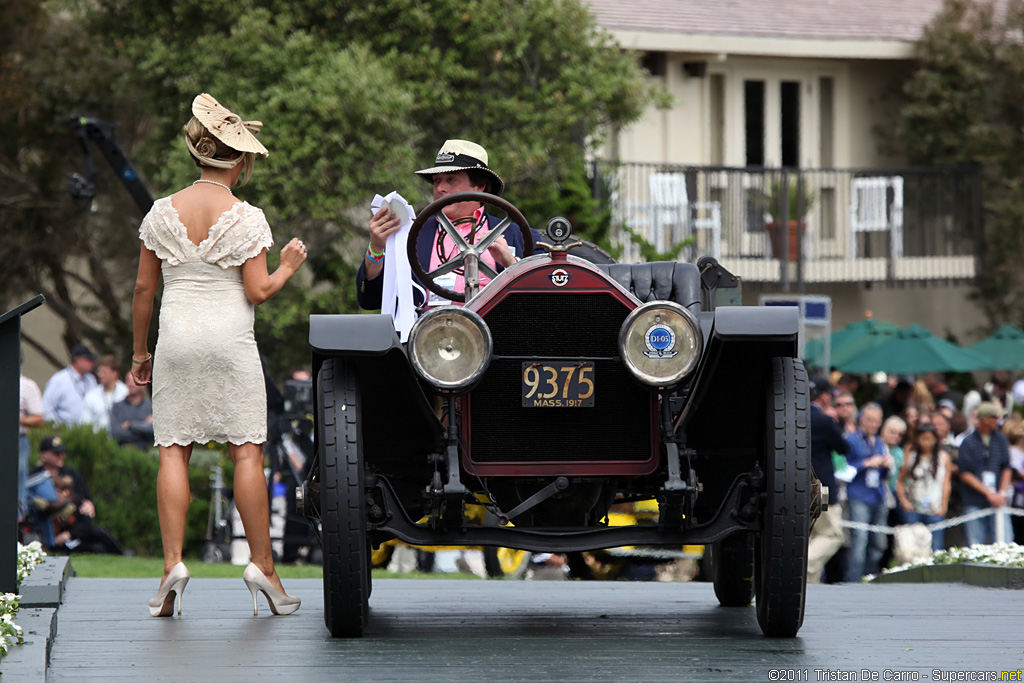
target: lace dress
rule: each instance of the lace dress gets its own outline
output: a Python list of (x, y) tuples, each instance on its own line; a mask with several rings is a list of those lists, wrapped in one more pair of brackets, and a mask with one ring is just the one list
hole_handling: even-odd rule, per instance
[(253, 332), (254, 306), (245, 295), (241, 265), (273, 244), (270, 228), (261, 210), (244, 202), (237, 202), (210, 228), (208, 237), (196, 246), (189, 238), (169, 197), (157, 200), (140, 227), (140, 240), (162, 260), (163, 294), (160, 307), (158, 339), (153, 360), (153, 425), (156, 446), (187, 445), (196, 442), (264, 443), (267, 431), (266, 393), (261, 364)]

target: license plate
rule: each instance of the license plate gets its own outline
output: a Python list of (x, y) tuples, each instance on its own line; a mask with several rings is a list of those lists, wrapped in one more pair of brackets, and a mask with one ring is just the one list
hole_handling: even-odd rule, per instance
[(522, 363), (522, 398), (524, 407), (593, 407), (595, 390), (594, 379), (594, 363), (587, 361), (572, 362), (554, 361), (528, 361)]

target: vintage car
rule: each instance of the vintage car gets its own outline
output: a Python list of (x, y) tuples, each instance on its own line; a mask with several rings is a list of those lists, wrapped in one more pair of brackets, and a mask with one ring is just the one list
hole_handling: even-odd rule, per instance
[[(798, 321), (796, 308), (716, 306), (716, 285), (731, 276), (709, 256), (693, 263), (596, 264), (574, 256), (570, 222), (560, 217), (548, 221), (546, 252), (527, 257), (497, 274), (479, 256), (505, 229), (520, 229), (529, 255), (534, 241), (526, 220), (511, 203), (487, 193), (463, 193), (440, 198), (421, 211), (408, 239), (412, 271), (427, 288), (461, 305), (437, 306), (421, 314), (403, 345), (387, 315), (313, 315), (310, 322), (316, 424), (315, 461), (296, 495), (323, 547), (325, 622), (333, 637), (360, 637), (369, 617), (371, 549), (394, 537), (415, 545), (504, 547), (539, 552), (577, 552), (625, 546), (710, 545), (715, 593), (723, 606), (755, 605), (758, 622), (765, 636), (794, 637), (803, 622), (809, 527), (827, 498), (810, 469), (808, 376), (797, 354)], [(440, 209), (458, 201), (480, 201), (508, 216), (479, 240), (464, 240)], [(462, 252), (430, 273), (417, 261), (415, 245), (426, 220), (434, 215)], [(613, 504), (654, 500), (659, 513), (653, 523), (613, 527), (607, 519)], [(466, 293), (445, 289), (436, 280), (457, 268), (465, 275)], [(485, 505), (492, 524), (471, 523), (468, 507)], [(494, 279), (478, 288), (480, 270)]]

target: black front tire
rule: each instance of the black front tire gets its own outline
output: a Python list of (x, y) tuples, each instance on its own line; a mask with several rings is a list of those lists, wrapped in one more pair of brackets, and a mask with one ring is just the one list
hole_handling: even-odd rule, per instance
[(810, 419), (807, 375), (802, 362), (791, 358), (774, 358), (767, 388), (764, 464), (766, 487), (763, 531), (760, 535), (755, 564), (755, 586), (757, 619), (764, 635), (771, 637), (795, 637), (803, 622), (806, 592), (807, 564), (811, 509)]
[(340, 359), (328, 359), (322, 365), (318, 379), (319, 403), (318, 418), (321, 484), (321, 513), (323, 557), (325, 624), (333, 637), (346, 638), (360, 637), (366, 625), (369, 610), (370, 574), (369, 545), (366, 530), (366, 522), (359, 391), (352, 368)]
[(715, 594), (721, 606), (730, 607), (744, 607), (750, 605), (754, 597), (754, 563), (755, 544), (753, 534), (740, 531), (708, 546), (709, 572), (712, 576)]

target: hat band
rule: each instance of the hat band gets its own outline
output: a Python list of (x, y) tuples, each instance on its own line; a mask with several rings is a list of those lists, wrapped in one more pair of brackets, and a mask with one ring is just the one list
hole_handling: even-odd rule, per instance
[(485, 169), (488, 167), (480, 159), (467, 155), (442, 152), (438, 154), (435, 161), (435, 165), (439, 165), (452, 166), (457, 168), (476, 167)]

